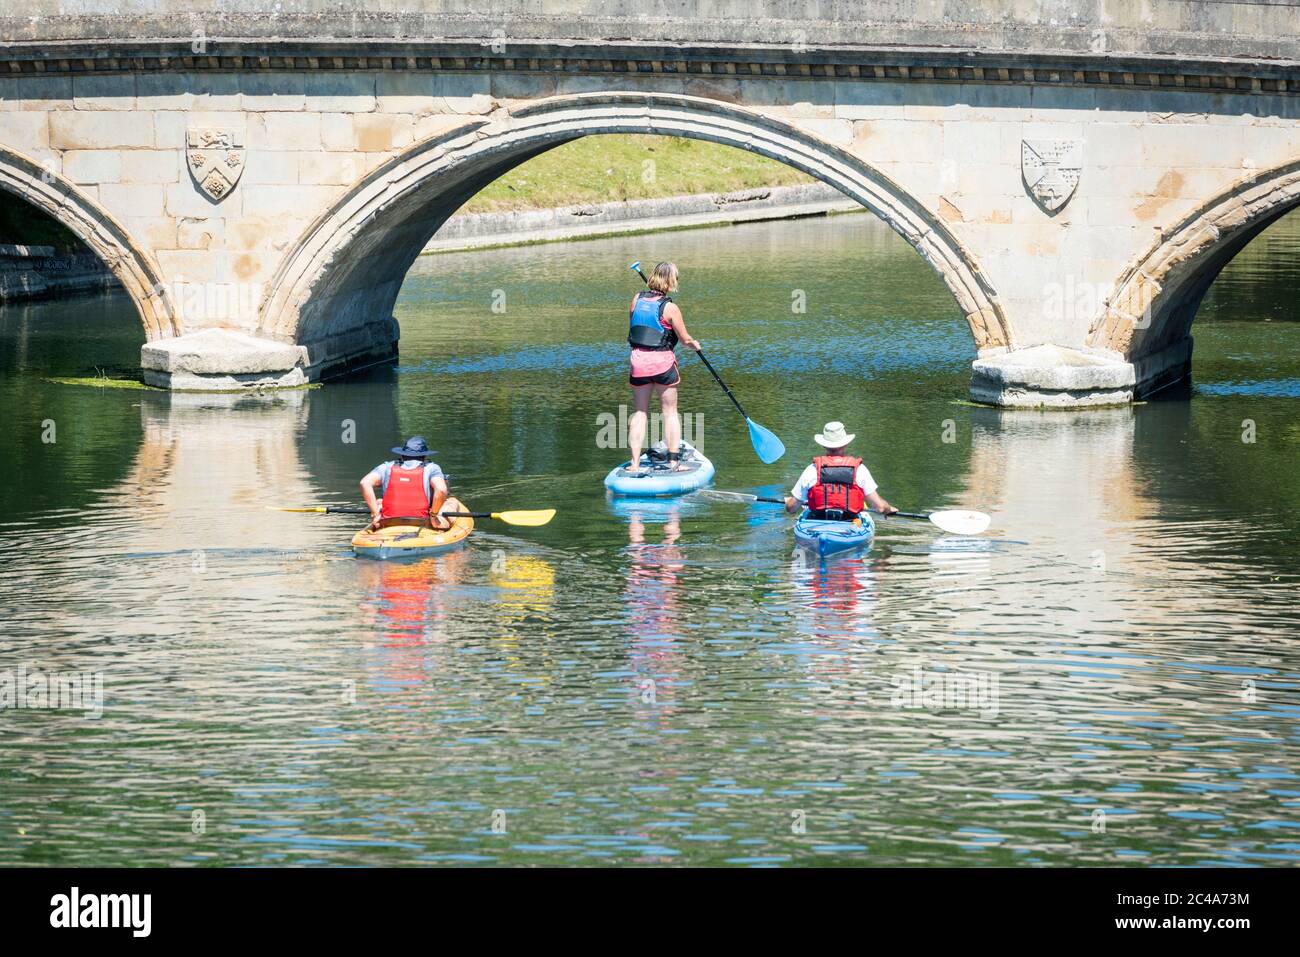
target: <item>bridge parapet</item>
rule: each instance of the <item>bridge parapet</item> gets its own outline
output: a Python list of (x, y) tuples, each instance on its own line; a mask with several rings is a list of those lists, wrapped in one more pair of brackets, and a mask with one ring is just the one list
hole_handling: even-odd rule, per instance
[(1010, 53), (1032, 55), (1134, 56), (1179, 59), (1300, 60), (1300, 25), (1293, 0), (1043, 0), (1026, 4), (985, 0), (907, 0), (886, 4), (864, 0), (670, 0), (535, 0), (522, 11), (516, 0), (478, 0), (470, 5), (449, 0), (404, 0), (399, 9), (367, 10), (350, 0), (242, 0), (232, 9), (213, 11), (214, 0), (140, 0), (125, 11), (120, 0), (81, 0), (71, 12), (65, 0), (26, 0), (19, 15), (0, 15), (0, 42), (75, 46), (84, 40), (103, 50), (113, 43), (191, 42), (197, 35), (214, 43), (258, 41), (266, 49), (330, 41), (360, 46), (377, 40), (396, 49), (402, 42), (467, 41), (478, 46), (551, 45), (554, 55), (563, 56), (565, 47), (597, 46), (643, 50), (646, 45), (669, 45), (676, 55), (723, 48), (803, 52), (862, 47), (907, 51), (946, 50), (960, 54)]

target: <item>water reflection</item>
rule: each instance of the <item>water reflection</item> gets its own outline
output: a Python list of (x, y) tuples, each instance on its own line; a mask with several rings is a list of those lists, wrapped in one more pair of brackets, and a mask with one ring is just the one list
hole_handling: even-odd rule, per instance
[(810, 612), (808, 633), (816, 640), (831, 642), (844, 638), (872, 638), (875, 634), (872, 622), (876, 593), (879, 558), (854, 554), (835, 555), (828, 559), (821, 559), (796, 546), (791, 565), (791, 578), (800, 606)]
[[(401, 303), (403, 366), (319, 389), (267, 397), (178, 396), (53, 385), (59, 357), (43, 327), (58, 311), (24, 319), (22, 362), (0, 368), (0, 397), (17, 417), (0, 481), (0, 592), (5, 596), (0, 669), (23, 664), (103, 672), (104, 716), (22, 710), (4, 714), (0, 863), (698, 863), (1295, 864), (1300, 720), (1295, 548), (1300, 532), (1293, 402), (1263, 390), (1210, 392), (1215, 385), (1300, 378), (1293, 323), (1209, 322), (1197, 330), (1197, 390), (1187, 399), (1084, 414), (1000, 412), (964, 404), (968, 332), (916, 254), (852, 218), (708, 232), (435, 259), (421, 265)], [(655, 251), (691, 263), (688, 292), (731, 386), (791, 450), (775, 468), (758, 462), (728, 400), (688, 368), (683, 410), (700, 413), (720, 487), (774, 494), (790, 485), (831, 413), (849, 423), (886, 496), (904, 508), (965, 507), (991, 512), (994, 526), (976, 541), (941, 535), (927, 523), (882, 520), (870, 551), (822, 563), (796, 557), (790, 517), (768, 504), (603, 501), (600, 479), (621, 453), (598, 443), (598, 417), (625, 400), (621, 347), (609, 330), (627, 298), (608, 278)], [(270, 512), (265, 506), (354, 501), (359, 477), (408, 433), (428, 435), (457, 495), (474, 509), (557, 507), (552, 525), (524, 530), (483, 521), (463, 550), (402, 565), (356, 561), (347, 545), (361, 517)], [(810, 314), (790, 319), (786, 272), (806, 284)], [(512, 313), (499, 317), (482, 290), (507, 288)], [(60, 440), (45, 445), (36, 424), (57, 419)], [(204, 835), (189, 830), (195, 808), (208, 815)], [(806, 833), (791, 833), (791, 810), (804, 812)], [(69, 364), (95, 361), (65, 346)]]
[(682, 602), (687, 585), (685, 574), (688, 563), (684, 550), (677, 545), (682, 536), (682, 512), (692, 507), (675, 500), (609, 499), (613, 514), (626, 522), (627, 538), (623, 615), (630, 688), (640, 720), (659, 731), (672, 724), (677, 712), (674, 702), (684, 682), (688, 682), (682, 671), (686, 652)]
[(415, 561), (358, 562), (357, 579), (360, 586), (373, 595), (373, 599), (363, 607), (372, 626), (372, 632), (387, 649), (420, 648), (446, 642), (447, 602), (466, 575), (468, 558), (466, 552), (459, 550)]
[(499, 591), (497, 600), (504, 613), (513, 613), (516, 621), (522, 625), (528, 622), (529, 618), (550, 613), (554, 608), (556, 585), (556, 569), (552, 562), (539, 556), (510, 554), (502, 547), (492, 551), (492, 568), (493, 580)]

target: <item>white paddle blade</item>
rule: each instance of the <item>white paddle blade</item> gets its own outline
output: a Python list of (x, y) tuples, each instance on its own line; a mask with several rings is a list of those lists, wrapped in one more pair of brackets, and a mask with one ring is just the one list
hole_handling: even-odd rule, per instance
[(967, 510), (945, 510), (929, 513), (929, 519), (932, 524), (944, 531), (955, 534), (966, 535), (978, 535), (985, 531), (990, 525), (991, 517), (984, 513)]

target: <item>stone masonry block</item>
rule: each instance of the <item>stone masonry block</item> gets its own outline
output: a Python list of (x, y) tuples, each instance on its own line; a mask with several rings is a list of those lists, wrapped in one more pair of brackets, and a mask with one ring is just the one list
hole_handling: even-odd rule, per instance
[(309, 221), (328, 207), (344, 191), (338, 186), (305, 185), (291, 186), (260, 186), (250, 185), (243, 188), (243, 205), (246, 213), (263, 216), (282, 216), (289, 220)]
[(78, 111), (60, 111), (49, 114), (49, 145), (57, 150), (140, 150), (153, 147), (153, 114), (136, 112), (89, 113)]
[(174, 149), (161, 149), (157, 150), (134, 150), (121, 152), (121, 181), (125, 183), (151, 183), (160, 184), (177, 182), (180, 178), (184, 161), (182, 152)]
[(308, 108), (318, 112), (335, 112), (352, 113), (371, 112), (376, 109), (376, 73), (348, 73), (344, 74), (322, 73), (308, 76), (305, 89)]
[(50, 148), (51, 140), (49, 129), (49, 114), (38, 112), (18, 112), (0, 111), (0, 144), (27, 153), (44, 153)]
[(244, 171), (240, 183), (247, 185), (260, 185), (275, 184), (290, 185), (297, 184), (299, 180), (299, 159), (302, 154), (288, 151), (276, 151), (265, 149), (249, 149), (246, 154)]
[(40, 111), (45, 110), (72, 109), (72, 78), (53, 76), (22, 76), (0, 78), (0, 110)]
[(828, 142), (838, 145), (848, 145), (854, 140), (853, 122), (847, 120), (831, 119), (805, 119), (797, 120), (797, 125), (814, 135)]
[(77, 184), (115, 183), (121, 180), (123, 152), (115, 150), (71, 150), (64, 153), (63, 160), (63, 175)]
[(1241, 161), (1244, 154), (1244, 135), (1240, 127), (1216, 127), (1213, 136), (1207, 136), (1204, 125), (1148, 124), (1143, 130), (1143, 159), (1146, 164), (1157, 166), (1186, 166), (1189, 158), (1194, 157), (1194, 165), (1199, 168), (1214, 167), (1241, 168)]
[(120, 222), (134, 240), (147, 248), (155, 249), (162, 248), (174, 248), (177, 244), (177, 225), (175, 220), (167, 216), (148, 216), (144, 217), (121, 217)]
[(412, 116), (403, 114), (352, 114), (353, 141), (352, 148), (364, 152), (383, 152), (405, 148), (413, 143), (414, 120)]
[(350, 185), (366, 173), (365, 154), (334, 152), (304, 152), (299, 155), (299, 176), (301, 184), (320, 185)]
[(269, 150), (290, 150), (297, 151), (318, 149), (321, 144), (321, 116), (315, 113), (274, 112), (262, 115), (264, 136), (254, 135), (255, 126), (250, 125), (248, 143), (250, 148), (255, 146)]
[(104, 74), (104, 75), (73, 76), (73, 105), (76, 110), (89, 111), (135, 110), (137, 106), (136, 101), (136, 77), (131, 74)]
[(117, 216), (130, 217), (163, 217), (166, 197), (163, 187), (155, 184), (140, 185), (136, 184), (103, 183), (100, 187), (99, 194), (100, 202)]
[(301, 74), (271, 73), (249, 73), (239, 77), (242, 108), (249, 112), (264, 112), (301, 111), (307, 107), (305, 92), (308, 77)]

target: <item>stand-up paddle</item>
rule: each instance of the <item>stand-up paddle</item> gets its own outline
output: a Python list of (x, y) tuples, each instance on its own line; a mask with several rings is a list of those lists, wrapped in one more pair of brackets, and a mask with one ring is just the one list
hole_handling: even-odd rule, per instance
[[(895, 517), (927, 521), (944, 531), (952, 534), (969, 535), (982, 534), (989, 526), (992, 517), (984, 513), (968, 510), (940, 510), (927, 513), (897, 512), (882, 517), (886, 518)], [(753, 494), (722, 490), (709, 489), (695, 493), (696, 497), (721, 501), (734, 501), (755, 502), (784, 505), (784, 499), (758, 496)]]
[[(751, 419), (701, 350), (695, 349), (696, 353), (746, 422), (752, 445), (758, 457), (766, 464), (773, 464), (785, 454), (785, 446), (776, 435)], [(641, 263), (639, 259), (628, 267), (638, 274), (648, 286), (649, 280), (641, 269)]]

